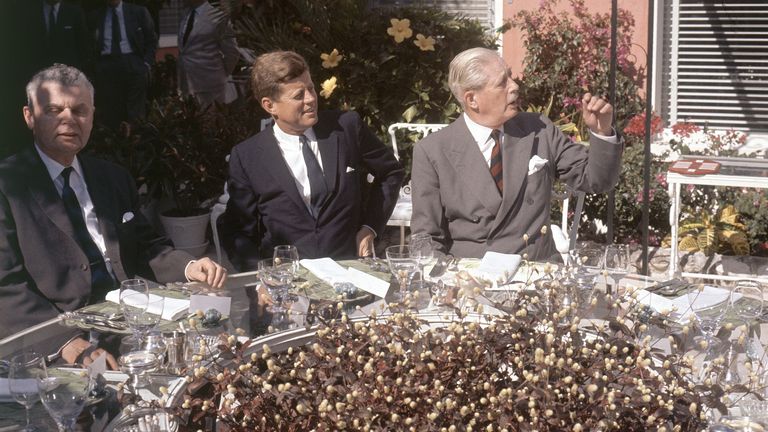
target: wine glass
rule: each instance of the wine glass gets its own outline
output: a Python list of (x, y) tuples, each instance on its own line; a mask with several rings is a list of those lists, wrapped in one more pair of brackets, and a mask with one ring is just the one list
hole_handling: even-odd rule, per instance
[(711, 300), (708, 295), (704, 295), (705, 288), (703, 285), (699, 285), (685, 295), (689, 307), (688, 311), (694, 316), (699, 325), (700, 330), (704, 335), (707, 346), (707, 352), (711, 348), (714, 336), (718, 330), (731, 303), (731, 292), (727, 291), (728, 297), (725, 299)]
[(9, 388), (11, 396), (20, 404), (25, 407), (26, 423), (24, 431), (36, 431), (38, 429), (31, 425), (29, 414), (30, 409), (39, 399), (38, 382), (44, 377), (45, 369), (45, 363), (42, 356), (38, 353), (32, 351), (28, 351), (17, 355), (11, 358), (9, 366)]
[[(628, 273), (630, 266), (630, 257), (628, 245), (618, 244), (612, 244), (605, 247), (601, 268), (605, 272), (607, 276), (610, 276), (615, 285), (618, 286), (619, 281)], [(611, 291), (611, 287), (609, 284), (606, 290)]]
[(397, 278), (399, 285), (399, 289), (393, 296), (396, 301), (403, 301), (408, 293), (408, 289), (409, 283), (418, 268), (418, 261), (412, 253), (410, 247), (406, 245), (394, 245), (386, 248), (386, 256), (391, 273)]
[(137, 292), (132, 290), (128, 290), (120, 294), (120, 301), (121, 309), (125, 318), (126, 322), (133, 332), (133, 337), (125, 340), (126, 343), (136, 346), (140, 346), (143, 342), (145, 335), (155, 327), (159, 323), (162, 313), (164, 305), (164, 298), (160, 296)]
[(295, 279), (298, 273), (300, 267), (298, 250), (296, 246), (288, 245), (279, 245), (274, 247), (273, 258), (273, 266), (285, 266), (291, 269), (293, 279)]
[(289, 291), (295, 274), (293, 266), (281, 263), (275, 264), (275, 259), (263, 259), (258, 262), (257, 267), (259, 277), (272, 300), (272, 304), (267, 305), (267, 310), (271, 317), (270, 327), (284, 329), (289, 322), (286, 305), (289, 298)]
[(60, 432), (74, 431), (77, 418), (85, 405), (90, 388), (90, 380), (86, 371), (73, 366), (74, 370), (56, 369), (47, 370), (45, 375), (39, 382), (38, 388), (40, 397), (47, 411), (57, 424)]
[(752, 360), (758, 360), (759, 350), (755, 348), (755, 343), (760, 344), (759, 340), (753, 340), (751, 336), (752, 332), (751, 325), (760, 318), (763, 312), (764, 304), (764, 294), (761, 284), (754, 281), (746, 280), (738, 280), (731, 294), (731, 306), (733, 310), (733, 316), (737, 317), (746, 328), (747, 341), (746, 350), (747, 356)]
[(419, 288), (424, 288), (424, 269), (427, 263), (428, 263), (434, 258), (434, 247), (432, 239), (432, 236), (426, 233), (418, 233), (416, 234), (412, 234), (410, 238), (409, 245), (411, 254), (416, 258), (418, 264), (419, 276)]
[[(121, 282), (119, 290), (119, 300), (120, 310), (130, 326), (129, 314), (132, 316), (138, 314), (138, 305), (125, 304), (124, 299), (126, 299), (130, 296), (137, 301), (141, 300), (141, 297), (133, 297), (137, 294), (144, 294), (148, 300), (149, 292), (149, 288), (147, 282), (141, 279), (128, 279)], [(123, 342), (129, 345), (137, 345), (141, 342), (139, 330), (133, 329), (133, 335), (123, 339)]]

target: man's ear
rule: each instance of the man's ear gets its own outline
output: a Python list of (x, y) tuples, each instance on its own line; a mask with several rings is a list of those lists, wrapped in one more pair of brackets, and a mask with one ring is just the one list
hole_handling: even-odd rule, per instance
[(263, 109), (268, 113), (274, 116), (276, 110), (274, 101), (271, 98), (267, 97), (263, 97), (260, 102)]
[(471, 90), (464, 93), (464, 103), (465, 109), (474, 111), (478, 111), (478, 103), (476, 97), (476, 93)]
[(24, 119), (29, 129), (32, 130), (34, 126), (34, 119), (33, 115), (32, 110), (29, 106), (24, 106), (23, 109), (23, 113)]

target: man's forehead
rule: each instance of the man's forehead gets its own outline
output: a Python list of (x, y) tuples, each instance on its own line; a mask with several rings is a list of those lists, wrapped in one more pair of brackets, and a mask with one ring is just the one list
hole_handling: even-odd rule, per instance
[(35, 94), (35, 99), (41, 102), (64, 97), (70, 97), (89, 100), (91, 95), (89, 89), (83, 85), (63, 85), (60, 83), (53, 81), (46, 81), (41, 83)]

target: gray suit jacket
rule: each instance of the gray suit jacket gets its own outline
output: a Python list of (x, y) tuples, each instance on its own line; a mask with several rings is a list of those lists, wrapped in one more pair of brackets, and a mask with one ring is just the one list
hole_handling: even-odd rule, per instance
[[(75, 239), (74, 228), (68, 217), (63, 203), (42, 161), (32, 145), (18, 153), (0, 162), (0, 338), (56, 316), (63, 311), (71, 311), (93, 302), (103, 300), (106, 293), (91, 292), (91, 275), (89, 261)], [(182, 251), (174, 250), (167, 238), (157, 235), (140, 211), (137, 192), (132, 178), (126, 170), (111, 163), (83, 155), (78, 155), (106, 246), (106, 252), (118, 281), (138, 275), (165, 283), (184, 279), (184, 268), (193, 257)], [(135, 216), (128, 221), (125, 215), (130, 211)]]
[(206, 2), (200, 8), (196, 14), (194, 24), (186, 44), (182, 44), (186, 20), (182, 20), (179, 30), (178, 39), (179, 54), (178, 67), (179, 87), (183, 95), (204, 92), (219, 92), (223, 93), (229, 76), (232, 72), (239, 58), (239, 54), (234, 32), (224, 13)]
[[(591, 193), (607, 191), (617, 183), (623, 145), (609, 143), (593, 137), (589, 147), (571, 141), (544, 116), (533, 113), (521, 113), (504, 124), (504, 143), (502, 149), (504, 191), (503, 198), (494, 183), (487, 165), (462, 116), (447, 127), (426, 137), (414, 147), (412, 175), (413, 213), (411, 224), (413, 232), (430, 233), (442, 246), (442, 250), (459, 257), (482, 257), (486, 251), (509, 253), (528, 253), (530, 259), (546, 259), (556, 253), (551, 235), (541, 235), (541, 227), (550, 225), (551, 193), (555, 179), (560, 179), (575, 189)], [(529, 161), (534, 154), (548, 161), (544, 168), (528, 175)], [(527, 245), (522, 236), (527, 233), (529, 237)]]

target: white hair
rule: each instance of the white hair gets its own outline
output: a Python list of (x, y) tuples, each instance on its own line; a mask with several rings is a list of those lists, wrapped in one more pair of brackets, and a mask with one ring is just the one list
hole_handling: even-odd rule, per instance
[(36, 73), (26, 86), (27, 104), (32, 109), (34, 97), (42, 84), (48, 82), (53, 82), (63, 86), (71, 87), (80, 86), (85, 88), (90, 92), (91, 98), (91, 102), (93, 105), (94, 91), (93, 86), (84, 73), (75, 67), (57, 63)]
[(486, 68), (490, 63), (503, 61), (496, 51), (485, 48), (478, 47), (466, 50), (456, 55), (450, 64), (449, 69), (448, 85), (452, 93), (462, 107), (464, 107), (463, 95), (466, 91), (482, 89), (488, 82), (489, 78), (486, 72)]

